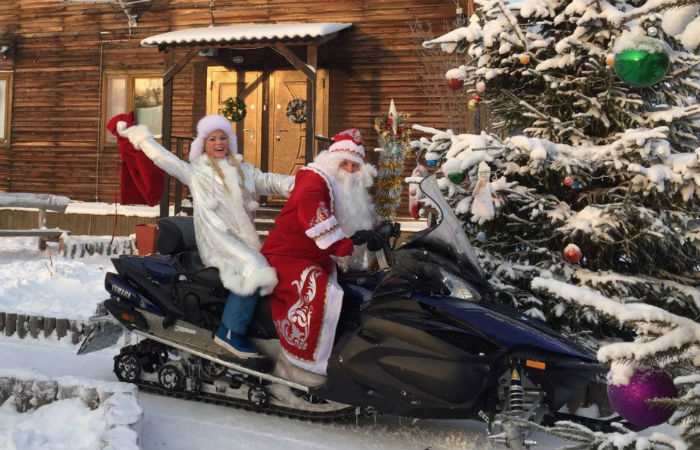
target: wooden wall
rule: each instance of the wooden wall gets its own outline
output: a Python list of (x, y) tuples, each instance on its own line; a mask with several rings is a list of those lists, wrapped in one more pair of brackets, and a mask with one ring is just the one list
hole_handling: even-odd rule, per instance
[[(62, 3), (58, 0), (3, 0), (0, 4), (0, 38), (13, 35), (17, 42), (14, 57), (0, 60), (0, 71), (12, 71), (14, 78), (10, 148), (0, 148), (0, 190), (52, 193), (86, 201), (115, 202), (119, 186), (119, 158), (115, 147), (100, 148), (99, 135), (104, 119), (100, 116), (103, 74), (111, 70), (163, 71), (165, 55), (152, 48), (142, 48), (139, 40), (152, 35), (177, 29), (210, 25), (211, 19), (208, 0), (159, 0), (133, 6), (140, 9), (137, 27), (129, 29), (126, 17), (116, 4), (89, 3)], [(409, 24), (419, 18), (438, 25), (455, 16), (455, 0), (344, 0), (340, 2), (320, 2), (316, 0), (216, 0), (214, 17), (217, 24), (291, 22), (352, 22), (355, 26), (319, 49), (319, 65), (330, 68), (330, 133), (354, 126), (362, 131), (368, 151), (375, 146), (374, 117), (386, 112), (392, 97), (400, 111), (410, 113), (413, 121), (440, 128), (445, 122), (437, 112), (426, 109), (426, 97), (415, 82), (417, 45), (412, 38)], [(175, 78), (173, 135), (192, 135), (197, 119), (205, 113), (206, 66), (219, 64), (204, 57), (196, 57)]]

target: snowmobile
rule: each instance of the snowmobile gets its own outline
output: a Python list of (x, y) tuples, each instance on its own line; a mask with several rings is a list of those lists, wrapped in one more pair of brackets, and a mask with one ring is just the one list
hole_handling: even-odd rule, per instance
[[(324, 385), (313, 388), (275, 376), (264, 358), (252, 364), (231, 358), (212, 341), (228, 293), (219, 280), (217, 269), (204, 267), (197, 253), (191, 217), (170, 217), (159, 220), (158, 254), (146, 256), (121, 256), (112, 260), (117, 273), (107, 273), (104, 284), (111, 297), (99, 305), (93, 332), (85, 339), (78, 353), (86, 353), (114, 345), (126, 329), (130, 338), (114, 359), (116, 377), (151, 391), (302, 418), (328, 420), (381, 413), (414, 418), (482, 418), (487, 424), (491, 438), (517, 449), (534, 445), (521, 421), (541, 423), (561, 419), (585, 421), (578, 416), (558, 414), (603, 368), (592, 355), (540, 321), (494, 300), (494, 292), (483, 274), (474, 251), (457, 218), (442, 197), (434, 176), (425, 178), (419, 186), (436, 211), (437, 220), (395, 249), (400, 230), (397, 224), (384, 224), (372, 232), (380, 265), (378, 270), (338, 274), (344, 293), (343, 307)], [(271, 361), (276, 359), (280, 344), (271, 318), (269, 298), (260, 298), (248, 336)], [(511, 418), (520, 418), (520, 428)]]

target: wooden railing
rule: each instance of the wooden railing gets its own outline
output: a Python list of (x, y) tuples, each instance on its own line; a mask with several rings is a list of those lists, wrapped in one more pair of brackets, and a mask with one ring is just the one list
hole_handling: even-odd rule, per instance
[[(165, 172), (165, 185), (163, 194), (160, 203), (160, 217), (167, 217), (169, 214), (170, 186), (170, 182), (171, 176)], [(181, 181), (175, 178), (173, 195), (174, 203), (174, 215), (178, 215), (182, 209), (183, 191), (183, 186)], [(182, 159), (183, 153), (184, 143), (193, 141), (193, 137), (183, 136), (179, 136), (173, 135), (172, 138), (176, 140), (175, 151), (176, 156)]]
[(46, 226), (46, 211), (53, 211), (59, 213), (63, 213), (66, 209), (69, 203), (70, 199), (66, 197), (46, 194), (28, 193), (2, 193), (0, 196), (0, 207), (10, 208), (14, 207), (36, 209), (38, 210), (38, 220), (36, 228), (26, 229), (0, 229), (0, 236), (6, 237), (27, 236), (39, 238), (38, 246), (41, 251), (46, 250), (46, 240), (58, 241), (62, 235), (68, 231), (56, 228), (50, 230)]

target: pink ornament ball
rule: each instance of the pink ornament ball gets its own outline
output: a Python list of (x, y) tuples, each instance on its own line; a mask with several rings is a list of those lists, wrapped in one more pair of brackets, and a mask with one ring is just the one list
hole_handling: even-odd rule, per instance
[(574, 182), (572, 178), (568, 176), (564, 178), (564, 184), (568, 187), (572, 187)]
[(645, 401), (654, 398), (676, 398), (679, 394), (671, 376), (661, 368), (655, 367), (637, 368), (627, 385), (617, 385), (609, 384), (607, 388), (608, 399), (615, 410), (622, 418), (635, 425), (646, 427), (658, 425), (667, 421), (674, 412), (674, 408), (651, 407)]
[(461, 80), (456, 78), (451, 78), (449, 79), (448, 80), (448, 87), (452, 90), (458, 90), (462, 88), (465, 82)]

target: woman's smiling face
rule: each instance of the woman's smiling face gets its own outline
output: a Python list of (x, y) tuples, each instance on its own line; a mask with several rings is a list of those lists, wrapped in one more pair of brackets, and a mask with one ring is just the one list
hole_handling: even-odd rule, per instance
[(228, 135), (223, 131), (217, 130), (206, 136), (204, 149), (207, 155), (216, 159), (224, 158), (228, 154), (229, 148)]

